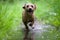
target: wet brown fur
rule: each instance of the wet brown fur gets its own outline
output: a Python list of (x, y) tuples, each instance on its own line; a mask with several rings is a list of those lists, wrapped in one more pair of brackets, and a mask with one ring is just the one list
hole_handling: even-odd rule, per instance
[[(34, 23), (34, 10), (36, 9), (36, 6), (33, 4), (28, 4), (29, 6), (32, 5), (33, 7), (28, 7), (27, 9), (27, 5), (26, 3), (23, 7), (24, 10), (22, 14), (22, 20), (27, 30), (29, 30), (28, 26), (26, 25), (30, 22), (31, 22), (30, 26), (32, 27)], [(26, 11), (30, 8), (33, 10), (33, 12), (28, 12)]]

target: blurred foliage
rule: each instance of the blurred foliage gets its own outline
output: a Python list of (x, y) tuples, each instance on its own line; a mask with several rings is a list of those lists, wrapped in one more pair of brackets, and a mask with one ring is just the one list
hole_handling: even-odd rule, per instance
[[(60, 0), (0, 0), (0, 40), (9, 40), (10, 39), (10, 40), (18, 40), (19, 39), (19, 36), (22, 36), (22, 33), (19, 32), (16, 32), (16, 27), (18, 29), (19, 27), (16, 26), (20, 25), (21, 22), (22, 7), (24, 3), (26, 3), (26, 2), (32, 2), (33, 3), (36, 4), (37, 8), (35, 12), (35, 14), (38, 19), (39, 20), (43, 21), (45, 24), (51, 24), (51, 25), (54, 25), (58, 30), (57, 30), (57, 33), (56, 33), (56, 31), (53, 33), (53, 31), (52, 31), (52, 35), (55, 36), (53, 34), (55, 34), (56, 35), (58, 33), (58, 35), (60, 35), (60, 33), (58, 32), (58, 30), (60, 30), (59, 28), (60, 28)], [(13, 37), (18, 36), (17, 38), (18, 38), (18, 39), (16, 39)], [(59, 36), (59, 38), (56, 39), (56, 40), (59, 40), (60, 39), (60, 36)], [(16, 35), (14, 35), (15, 33)], [(52, 40), (54, 40), (53, 38)], [(20, 34), (18, 35), (18, 34)], [(13, 35), (11, 36), (11, 35)], [(9, 36), (7, 37), (7, 36)], [(13, 38), (11, 39), (11, 38)], [(12, 31), (13, 30), (13, 31)], [(14, 31), (15, 31), (15, 32)], [(55, 33), (56, 33), (56, 34)], [(49, 35), (48, 35), (49, 36)]]

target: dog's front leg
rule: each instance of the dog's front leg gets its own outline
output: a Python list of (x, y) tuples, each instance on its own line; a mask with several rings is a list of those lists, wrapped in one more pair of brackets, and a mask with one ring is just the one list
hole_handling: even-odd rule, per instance
[(27, 22), (24, 22), (24, 23), (26, 30), (30, 30), (29, 29), (27, 25)]

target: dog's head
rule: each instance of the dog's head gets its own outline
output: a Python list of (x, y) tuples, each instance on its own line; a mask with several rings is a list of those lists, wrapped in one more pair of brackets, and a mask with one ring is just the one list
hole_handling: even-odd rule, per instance
[(26, 3), (28, 4), (24, 4), (23, 9), (27, 11), (28, 12), (32, 12), (36, 9), (36, 5), (31, 3)]

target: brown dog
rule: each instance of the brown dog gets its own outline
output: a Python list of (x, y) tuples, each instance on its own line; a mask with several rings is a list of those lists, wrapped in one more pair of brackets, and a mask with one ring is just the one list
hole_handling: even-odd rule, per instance
[(30, 21), (30, 25), (33, 29), (32, 25), (33, 27), (34, 21), (34, 10), (36, 9), (36, 5), (35, 5), (31, 3), (28, 3), (24, 5), (23, 8), (24, 10), (22, 16), (22, 20), (27, 30), (29, 30), (28, 26), (27, 25)]

